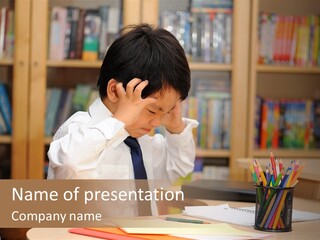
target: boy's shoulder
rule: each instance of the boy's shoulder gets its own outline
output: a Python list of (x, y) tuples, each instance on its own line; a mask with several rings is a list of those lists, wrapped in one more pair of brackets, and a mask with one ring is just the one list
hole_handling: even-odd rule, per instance
[(89, 112), (79, 111), (69, 117), (58, 129), (54, 136), (54, 140), (58, 139), (62, 137), (67, 134), (67, 133), (79, 128), (82, 125), (86, 125), (90, 122), (91, 118), (91, 116), (87, 113)]

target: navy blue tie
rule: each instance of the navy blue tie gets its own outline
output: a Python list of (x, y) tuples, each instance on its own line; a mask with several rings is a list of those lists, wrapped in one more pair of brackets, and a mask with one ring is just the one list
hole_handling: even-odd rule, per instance
[(124, 141), (125, 144), (130, 147), (131, 151), (131, 155), (134, 171), (134, 173), (135, 179), (147, 179), (147, 176), (143, 161), (141, 149), (137, 139), (129, 136)]

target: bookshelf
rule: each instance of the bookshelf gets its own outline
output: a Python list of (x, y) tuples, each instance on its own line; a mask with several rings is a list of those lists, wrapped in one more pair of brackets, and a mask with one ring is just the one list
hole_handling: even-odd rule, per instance
[[(49, 13), (52, 6), (63, 6), (72, 5), (87, 8), (97, 7), (108, 2), (115, 4), (119, 0), (96, 0), (90, 1), (72, 0), (45, 0), (41, 1), (25, 0), (15, 0), (16, 22), (16, 53), (14, 59), (0, 59), (0, 67), (10, 73), (5, 79), (12, 82), (13, 127), (15, 130), (13, 136), (0, 136), (0, 145), (11, 148), (12, 178), (43, 178), (46, 153), (51, 138), (44, 135), (46, 104), (46, 88), (51, 87), (75, 87), (77, 83), (96, 83), (101, 61), (63, 60), (48, 60)], [(258, 15), (261, 10), (281, 14), (292, 14), (299, 15), (320, 14), (318, 0), (285, 0), (281, 1), (271, 0), (233, 0), (232, 60), (229, 64), (194, 62), (190, 61), (191, 72), (211, 74), (224, 73), (230, 74), (231, 84), (232, 112), (230, 150), (225, 149), (219, 150), (197, 149), (197, 156), (212, 158), (229, 158), (230, 178), (237, 179), (242, 179), (243, 174), (238, 171), (236, 159), (251, 157), (268, 157), (270, 149), (261, 150), (254, 147), (254, 129), (255, 97), (259, 95), (272, 98), (298, 98), (315, 97), (320, 98), (319, 66), (291, 66), (258, 64), (256, 60), (258, 47), (257, 43), (258, 31)], [(145, 22), (157, 25), (160, 11), (164, 4), (174, 5), (185, 4), (187, 0), (172, 1), (164, 0), (123, 0), (122, 9), (123, 25)], [(320, 150), (316, 149), (309, 150), (301, 149), (271, 149), (277, 156), (291, 158), (296, 157), (317, 159), (320, 155)]]
[[(41, 1), (25, 0), (14, 0), (15, 18), (15, 55), (13, 59), (0, 59), (0, 77), (9, 83), (12, 97), (13, 119), (12, 123), (14, 131), (12, 136), (0, 136), (0, 146), (10, 152), (11, 170), (11, 178), (43, 178), (45, 161), (47, 148), (52, 138), (44, 135), (46, 104), (46, 88), (51, 87), (74, 87), (78, 83), (95, 83), (101, 63), (101, 61), (63, 60), (48, 60), (47, 52), (49, 39), (49, 19), (50, 9), (54, 6), (65, 6), (72, 5), (87, 8), (97, 7), (106, 3), (117, 4), (118, 0), (96, 0), (92, 1), (70, 0), (45, 0)], [(280, 15), (301, 15), (320, 14), (318, 0), (285, 0), (281, 1), (271, 0), (233, 0), (232, 62), (228, 64), (195, 62), (190, 61), (191, 72), (211, 74), (226, 73), (230, 75), (231, 81), (232, 115), (230, 149), (197, 149), (197, 157), (220, 158), (229, 158), (231, 178), (240, 180), (244, 174), (238, 172), (237, 159), (251, 157), (266, 158), (271, 150), (280, 158), (304, 158), (319, 159), (320, 149), (260, 149), (254, 147), (254, 129), (255, 99), (257, 95), (273, 98), (298, 98), (315, 97), (320, 98), (319, 66), (293, 66), (258, 64), (256, 60), (258, 47), (257, 43), (258, 33), (258, 15), (260, 11), (273, 12)], [(172, 7), (186, 4), (187, 0), (172, 1), (164, 0), (123, 0), (122, 9), (123, 25), (146, 22), (158, 25), (158, 19), (161, 9), (168, 4)], [(8, 0), (1, 2), (1, 6), (10, 4)]]
[(28, 128), (31, 130), (28, 137), (28, 160), (28, 178), (36, 179), (40, 179), (44, 177), (44, 169), (48, 147), (53, 138), (45, 135), (46, 93), (48, 87), (69, 88), (74, 88), (79, 83), (91, 84), (95, 85), (101, 64), (101, 60), (93, 61), (71, 60), (50, 60), (47, 55), (49, 39), (49, 30), (51, 9), (55, 6), (65, 7), (72, 6), (87, 9), (99, 8), (101, 6), (106, 4), (114, 6), (122, 10), (122, 21), (124, 26), (141, 22), (140, 17), (140, 12), (141, 0), (101, 0), (87, 1), (77, 0), (73, 1), (55, 0), (45, 0), (41, 1), (34, 1), (32, 7), (32, 11), (37, 13), (32, 16), (32, 40), (31, 49), (39, 49), (31, 54), (30, 95), (29, 101), (30, 107), (30, 116)]
[[(29, 111), (30, 115), (28, 123), (28, 128), (33, 130), (29, 132), (28, 139), (28, 157), (29, 161), (28, 174), (28, 178), (43, 178), (44, 174), (44, 166), (47, 148), (52, 138), (45, 136), (44, 131), (45, 126), (46, 96), (46, 91), (47, 87), (75, 86), (78, 82), (85, 82), (96, 81), (101, 61), (63, 60), (48, 60), (47, 54), (48, 44), (48, 22), (51, 6), (66, 6), (70, 5), (87, 8), (101, 5), (107, 2), (98, 0), (88, 2), (84, 1), (68, 1), (46, 0), (44, 1), (34, 1), (32, 5), (32, 12), (38, 14), (31, 14), (31, 19), (33, 32), (32, 33), (31, 49), (37, 49), (37, 51), (31, 51), (29, 99)], [(231, 75), (232, 88), (231, 93), (233, 105), (237, 102), (236, 107), (232, 107), (231, 142), (231, 150), (217, 149), (218, 150), (197, 149), (197, 156), (201, 157), (224, 158), (228, 158), (231, 171), (231, 178), (238, 178), (237, 172), (236, 159), (245, 157), (246, 141), (246, 124), (248, 72), (247, 73), (249, 55), (248, 51), (249, 47), (249, 18), (250, 0), (234, 0), (233, 11), (233, 16), (232, 63), (228, 64), (212, 63), (190, 62), (190, 67), (192, 71), (221, 72), (226, 72)], [(159, 0), (124, 0), (122, 5), (123, 9), (123, 24), (125, 25), (143, 22), (158, 24), (159, 8)]]
[(1, 153), (0, 158), (2, 163), (7, 159), (9, 159), (10, 173), (10, 177), (21, 179), (27, 178), (27, 136), (28, 102), (29, 92), (25, 90), (28, 89), (29, 59), (29, 53), (30, 35), (29, 31), (30, 27), (30, 18), (31, 0), (16, 0), (14, 1), (1, 1), (0, 7), (6, 7), (14, 11), (14, 35), (15, 33), (14, 53), (13, 58), (7, 58), (7, 57), (0, 59), (1, 79), (8, 87), (12, 110), (12, 127), (13, 131), (11, 135), (0, 135), (0, 143)]
[(262, 98), (281, 99), (320, 99), (320, 66), (307, 64), (302, 65), (274, 64), (264, 64), (258, 63), (257, 57), (259, 53), (258, 41), (259, 17), (260, 12), (274, 13), (280, 16), (299, 16), (320, 15), (320, 7), (317, 1), (312, 0), (300, 1), (278, 1), (254, 0), (252, 3), (252, 8), (251, 12), (252, 18), (251, 22), (252, 26), (251, 36), (252, 48), (250, 59), (249, 110), (248, 133), (248, 157), (263, 158), (269, 157), (271, 150), (278, 158), (294, 158), (320, 160), (320, 149), (308, 149), (307, 147), (297, 148), (293, 148), (267, 147), (267, 149), (262, 149), (258, 146), (255, 146), (255, 116), (257, 109), (255, 102), (257, 95), (264, 97)]
[[(48, 60), (47, 52), (48, 46), (48, 31), (50, 9), (54, 6), (66, 6), (70, 5), (86, 8), (98, 7), (107, 1), (96, 0), (92, 1), (73, 1), (45, 0), (43, 1), (34, 1), (32, 5), (32, 12), (37, 12), (37, 14), (32, 16), (31, 23), (32, 27), (31, 38), (31, 49), (37, 49), (37, 51), (31, 51), (29, 91), (29, 114), (28, 127), (29, 131), (28, 140), (28, 170), (27, 174), (28, 178), (44, 178), (44, 167), (48, 146), (52, 138), (44, 135), (45, 122), (46, 100), (46, 89), (49, 87), (73, 87), (78, 83), (95, 83), (101, 63), (101, 61), (64, 60)], [(231, 75), (231, 83), (232, 113), (230, 149), (197, 149), (197, 157), (222, 158), (229, 158), (230, 176), (236, 179), (243, 175), (238, 172), (236, 164), (236, 159), (246, 157), (246, 131), (248, 104), (247, 105), (248, 87), (249, 50), (250, 12), (250, 0), (234, 0), (233, 7), (233, 15), (232, 62), (228, 64), (214, 63), (190, 62), (191, 71), (200, 73), (202, 72), (211, 73), (222, 72)], [(123, 25), (133, 24), (143, 22), (151, 23), (157, 25), (158, 21), (160, 0), (124, 0), (122, 5), (123, 9)], [(110, 0), (112, 3), (116, 0)], [(180, 2), (189, 2), (180, 0)]]
[[(230, 149), (211, 149), (197, 148), (196, 155), (200, 158), (212, 158), (212, 162), (217, 158), (229, 158), (230, 178), (237, 179), (241, 179), (242, 175), (238, 170), (236, 164), (236, 159), (246, 154), (245, 149), (246, 142), (243, 140), (246, 136), (246, 123), (248, 78), (248, 74), (247, 70), (249, 65), (248, 59), (249, 59), (249, 30), (250, 1), (241, 1), (234, 0), (232, 13), (233, 17), (232, 22), (232, 63), (226, 63), (207, 62), (199, 61), (189, 61), (191, 71), (201, 75), (204, 72), (214, 78), (214, 74), (218, 72), (228, 73), (231, 77), (231, 107), (232, 111)], [(144, 0), (142, 3), (142, 19), (147, 22), (155, 25), (159, 25), (159, 18), (162, 11), (187, 11), (187, 7), (189, 1), (182, 0), (173, 2), (166, 0), (151, 0), (153, 1)]]

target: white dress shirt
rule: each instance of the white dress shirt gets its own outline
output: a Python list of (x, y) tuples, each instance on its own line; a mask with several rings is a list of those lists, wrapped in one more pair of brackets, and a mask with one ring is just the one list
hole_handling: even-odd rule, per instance
[[(55, 135), (48, 152), (49, 162), (48, 179), (121, 179), (130, 180), (134, 179), (134, 174), (130, 148), (123, 142), (129, 135), (124, 127), (124, 123), (112, 117), (112, 114), (102, 102), (99, 97), (90, 107), (88, 112), (78, 112), (71, 116), (59, 129)], [(138, 139), (141, 149), (148, 180), (161, 180), (161, 188), (173, 182), (181, 176), (185, 176), (194, 169), (195, 149), (192, 132), (192, 129), (198, 125), (197, 121), (189, 119), (183, 119), (186, 124), (185, 129), (179, 134), (175, 134), (165, 133), (165, 137), (159, 134), (154, 136), (144, 135)], [(100, 204), (94, 204), (104, 216), (136, 216), (139, 211), (135, 201), (125, 202), (117, 201), (112, 203)], [(158, 214), (156, 202), (151, 200), (151, 208), (153, 216)], [(150, 189), (160, 188), (153, 182), (148, 182)], [(121, 190), (125, 190), (120, 181), (115, 186)], [(106, 187), (114, 187), (106, 182)]]
[[(112, 114), (102, 102), (99, 97), (90, 107), (88, 112), (78, 112), (71, 116), (59, 129), (55, 135), (48, 151), (49, 162), (48, 179), (134, 179), (133, 167), (131, 158), (130, 149), (124, 142), (129, 135), (124, 127), (124, 123), (112, 117)], [(165, 137), (159, 134), (153, 136), (145, 135), (137, 139), (141, 148), (148, 179), (152, 179), (166, 181), (172, 183), (181, 176), (185, 176), (193, 170), (195, 155), (195, 148), (193, 138), (192, 131), (198, 124), (197, 120), (187, 119), (183, 119), (186, 124), (185, 129), (179, 134), (172, 134), (166, 131)]]

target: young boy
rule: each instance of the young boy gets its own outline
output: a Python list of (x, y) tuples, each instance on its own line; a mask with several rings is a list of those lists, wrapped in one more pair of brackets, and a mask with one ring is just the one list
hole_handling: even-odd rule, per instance
[[(98, 82), (100, 97), (90, 107), (88, 112), (78, 112), (71, 116), (60, 128), (55, 135), (48, 152), (49, 166), (48, 179), (154, 179), (165, 180), (171, 183), (181, 176), (185, 176), (194, 169), (195, 149), (191, 130), (199, 124), (194, 120), (181, 118), (180, 102), (187, 97), (190, 86), (190, 71), (184, 51), (174, 36), (166, 30), (143, 24), (134, 27), (129, 31), (123, 33), (109, 48), (103, 61)], [(130, 135), (132, 141), (137, 141), (141, 147), (144, 169), (142, 173), (135, 169), (135, 164), (131, 155), (134, 151), (125, 142)], [(166, 129), (165, 137), (159, 134), (152, 136), (147, 135), (151, 130), (162, 124)]]

